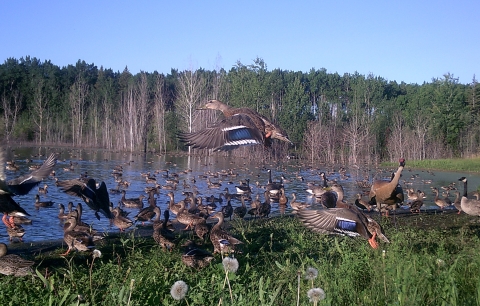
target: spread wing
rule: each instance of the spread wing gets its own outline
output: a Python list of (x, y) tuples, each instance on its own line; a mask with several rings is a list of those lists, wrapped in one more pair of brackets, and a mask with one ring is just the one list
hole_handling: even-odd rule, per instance
[(48, 177), (53, 169), (56, 163), (55, 153), (52, 153), (42, 165), (39, 169), (33, 171), (29, 174), (21, 176), (15, 179), (8, 181), (8, 186), (13, 194), (18, 195), (23, 195), (27, 194), (30, 190), (41, 182), (44, 178)]

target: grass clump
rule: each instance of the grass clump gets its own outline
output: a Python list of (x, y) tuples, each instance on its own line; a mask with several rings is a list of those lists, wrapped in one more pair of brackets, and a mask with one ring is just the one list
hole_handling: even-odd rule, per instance
[[(36, 257), (38, 275), (22, 278), (0, 277), (2, 305), (309, 305), (474, 305), (480, 301), (480, 259), (478, 252), (480, 224), (471, 222), (471, 217), (447, 214), (441, 215), (424, 215), (380, 220), (391, 243), (381, 245), (379, 249), (373, 250), (365, 240), (315, 234), (304, 228), (295, 218), (283, 217), (264, 220), (232, 222), (231, 232), (245, 242), (242, 254), (235, 254), (235, 261), (223, 260), (219, 254), (211, 265), (201, 270), (192, 269), (181, 263), (181, 251), (165, 252), (149, 238), (140, 238), (126, 235), (121, 241), (110, 242), (100, 247), (101, 255), (78, 253), (64, 259), (55, 254)], [(180, 280), (188, 289), (184, 295), (172, 296), (172, 286)], [(438, 222), (419, 222), (432, 218), (440, 218)], [(205, 248), (212, 248), (208, 243)]]

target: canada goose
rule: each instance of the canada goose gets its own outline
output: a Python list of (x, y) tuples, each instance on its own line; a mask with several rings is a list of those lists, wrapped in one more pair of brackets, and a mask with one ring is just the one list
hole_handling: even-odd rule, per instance
[(480, 201), (476, 199), (468, 199), (467, 196), (467, 179), (466, 177), (462, 177), (458, 180), (463, 182), (464, 184), (464, 191), (463, 195), (461, 199), (461, 207), (462, 211), (469, 215), (476, 216), (480, 216)]
[(322, 181), (320, 185), (309, 184), (309, 188), (305, 190), (310, 194), (313, 195), (317, 198), (321, 198), (324, 193), (328, 191), (328, 186), (327, 182), (328, 180), (325, 173), (324, 172), (320, 172), (319, 176), (320, 176)]
[(241, 146), (263, 144), (268, 147), (271, 143), (271, 139), (275, 138), (291, 144), (286, 133), (277, 125), (271, 122), (265, 117), (248, 108), (233, 108), (217, 100), (209, 100), (201, 109), (221, 110), (225, 118), (211, 126), (199, 131), (191, 133), (183, 133), (179, 135), (180, 140), (186, 143), (186, 145), (194, 148), (209, 149), (213, 149), (213, 151), (226, 151), (235, 149)]
[(324, 234), (332, 234), (347, 235), (352, 237), (361, 236), (367, 239), (372, 248), (378, 248), (378, 245), (375, 239), (377, 237), (388, 243), (389, 241), (385, 236), (381, 227), (377, 222), (364, 214), (354, 206), (349, 205), (348, 208), (334, 208), (315, 210), (302, 209), (297, 212), (297, 215), (306, 227), (316, 232)]
[(246, 183), (247, 184), (243, 185), (236, 186), (236, 189), (237, 193), (242, 194), (247, 193), (251, 193), (252, 191), (250, 186), (249, 185), (250, 179), (245, 179)]
[[(401, 158), (399, 160), (399, 166), (397, 170), (393, 175), (390, 181), (381, 180), (377, 180), (373, 182), (369, 195), (370, 201), (368, 203), (372, 205), (377, 204), (377, 208), (382, 209), (382, 205), (395, 210), (397, 206), (397, 204), (403, 202), (404, 198), (403, 189), (398, 183), (405, 165), (405, 159)], [(386, 210), (386, 214), (388, 215), (388, 210)]]
[(266, 189), (271, 197), (278, 197), (279, 195), (280, 189), (284, 187), (282, 182), (273, 182), (272, 178), (271, 169), (268, 169), (267, 171), (269, 176), (268, 180), (268, 184), (266, 185)]

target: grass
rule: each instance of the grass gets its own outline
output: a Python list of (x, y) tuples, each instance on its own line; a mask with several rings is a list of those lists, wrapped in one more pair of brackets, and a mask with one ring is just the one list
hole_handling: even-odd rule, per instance
[[(233, 221), (231, 231), (235, 236), (244, 241), (243, 254), (237, 254), (239, 265), (237, 273), (228, 273), (232, 297), (225, 283), (225, 274), (220, 254), (210, 266), (198, 271), (187, 267), (181, 261), (181, 251), (166, 252), (156, 245), (151, 237), (139, 238), (127, 233), (120, 240), (110, 241), (99, 247), (103, 256), (94, 259), (91, 254), (78, 253), (64, 258), (58, 255), (62, 250), (36, 257), (38, 275), (19, 278), (0, 276), (0, 299), (2, 305), (188, 305), (279, 305), (297, 305), (298, 278), (300, 274), (300, 305), (310, 305), (306, 292), (313, 287), (321, 287), (325, 292), (326, 298), (317, 305), (476, 305), (480, 303), (480, 259), (478, 255), (480, 224), (467, 215), (446, 214), (428, 215), (413, 215), (380, 220), (391, 243), (381, 245), (379, 249), (373, 250), (364, 239), (319, 235), (306, 230), (295, 218), (283, 217), (253, 221)], [(179, 301), (174, 300), (170, 294), (171, 287), (177, 280), (183, 280), (189, 287), (186, 297)], [(317, 269), (319, 274), (313, 281), (305, 279), (305, 270), (310, 267)], [(179, 237), (179, 243), (189, 237)], [(205, 247), (212, 250), (209, 242)]]
[[(477, 157), (473, 158), (451, 159), (416, 160), (408, 160), (407, 163), (409, 167), (423, 169), (439, 170), (448, 171), (473, 172), (480, 172), (480, 158)], [(396, 161), (395, 163), (385, 163), (385, 165), (392, 166), (399, 165)]]

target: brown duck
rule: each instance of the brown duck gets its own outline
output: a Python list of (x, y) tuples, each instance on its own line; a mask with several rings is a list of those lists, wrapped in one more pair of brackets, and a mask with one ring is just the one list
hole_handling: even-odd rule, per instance
[(271, 122), (265, 117), (249, 108), (233, 108), (217, 100), (209, 100), (203, 107), (199, 108), (203, 110), (208, 109), (223, 111), (224, 119), (202, 130), (190, 133), (183, 133), (179, 135), (180, 140), (186, 143), (186, 145), (194, 148), (209, 149), (216, 151), (226, 151), (235, 149), (241, 146), (263, 144), (268, 147), (271, 143), (271, 139), (278, 139), (291, 144), (286, 133), (278, 125)]

